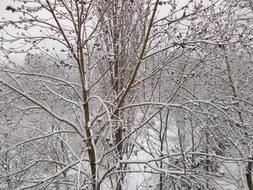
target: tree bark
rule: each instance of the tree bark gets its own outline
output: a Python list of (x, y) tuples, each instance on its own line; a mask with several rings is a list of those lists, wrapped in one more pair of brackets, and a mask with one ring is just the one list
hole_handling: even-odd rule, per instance
[(248, 158), (252, 161), (248, 162), (247, 167), (247, 171), (246, 175), (247, 185), (249, 190), (253, 190), (252, 177), (251, 178), (252, 169), (252, 165), (253, 157)]

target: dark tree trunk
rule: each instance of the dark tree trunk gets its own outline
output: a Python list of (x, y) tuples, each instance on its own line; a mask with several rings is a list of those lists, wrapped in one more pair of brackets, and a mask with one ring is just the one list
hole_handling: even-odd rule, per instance
[(247, 185), (249, 190), (253, 190), (252, 178), (251, 175), (252, 171), (252, 167), (253, 155), (252, 157), (248, 158), (252, 161), (248, 162), (247, 169), (246, 177), (247, 181)]

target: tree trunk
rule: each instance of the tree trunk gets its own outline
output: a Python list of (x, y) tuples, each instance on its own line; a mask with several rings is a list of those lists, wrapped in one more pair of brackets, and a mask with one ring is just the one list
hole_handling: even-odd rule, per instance
[(246, 176), (248, 189), (251, 190), (253, 190), (252, 177), (251, 178), (252, 169), (252, 165), (253, 157), (250, 157), (250, 160), (252, 161), (248, 162)]

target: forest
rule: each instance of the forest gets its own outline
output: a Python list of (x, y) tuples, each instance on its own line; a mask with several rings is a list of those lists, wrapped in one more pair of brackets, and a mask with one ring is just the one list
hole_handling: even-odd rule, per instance
[(253, 190), (252, 174), (253, 146), (253, 0), (7, 0), (0, 3), (4, 11), (0, 12), (0, 190)]

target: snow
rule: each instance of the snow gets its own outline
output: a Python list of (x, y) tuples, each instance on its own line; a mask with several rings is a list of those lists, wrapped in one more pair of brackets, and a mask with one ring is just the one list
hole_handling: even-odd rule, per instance
[[(154, 157), (149, 154), (144, 150), (146, 150), (151, 146), (153, 146), (154, 154), (154, 155), (157, 154), (157, 151), (159, 147), (159, 141), (154, 139), (153, 137), (157, 137), (157, 135), (156, 131), (149, 127), (146, 131), (144, 128), (143, 132), (138, 139), (138, 140), (143, 147), (142, 150), (138, 149), (135, 150), (131, 157), (129, 161), (136, 161), (136, 162), (140, 161), (141, 163), (141, 164), (131, 164), (128, 168), (132, 171), (141, 171), (137, 173), (131, 173), (127, 174), (125, 179), (124, 186), (124, 190), (137, 190), (148, 189), (152, 186), (158, 182), (158, 175), (154, 175), (153, 173), (148, 173), (153, 170), (154, 172), (153, 167), (158, 169), (155, 163), (156, 162), (149, 163), (149, 167), (148, 165), (142, 163), (144, 161), (148, 161), (154, 159)], [(168, 123), (169, 123), (168, 129), (166, 134), (168, 138), (168, 140), (167, 144), (168, 144), (170, 149), (172, 149), (178, 144), (177, 139), (178, 138), (176, 122), (173, 118), (170, 118)], [(160, 126), (160, 122), (158, 118), (155, 117), (151, 120), (153, 120), (153, 127), (157, 128)], [(135, 114), (141, 118), (142, 113)], [(151, 138), (152, 138), (152, 141), (149, 141), (149, 138), (147, 138), (147, 136)]]

